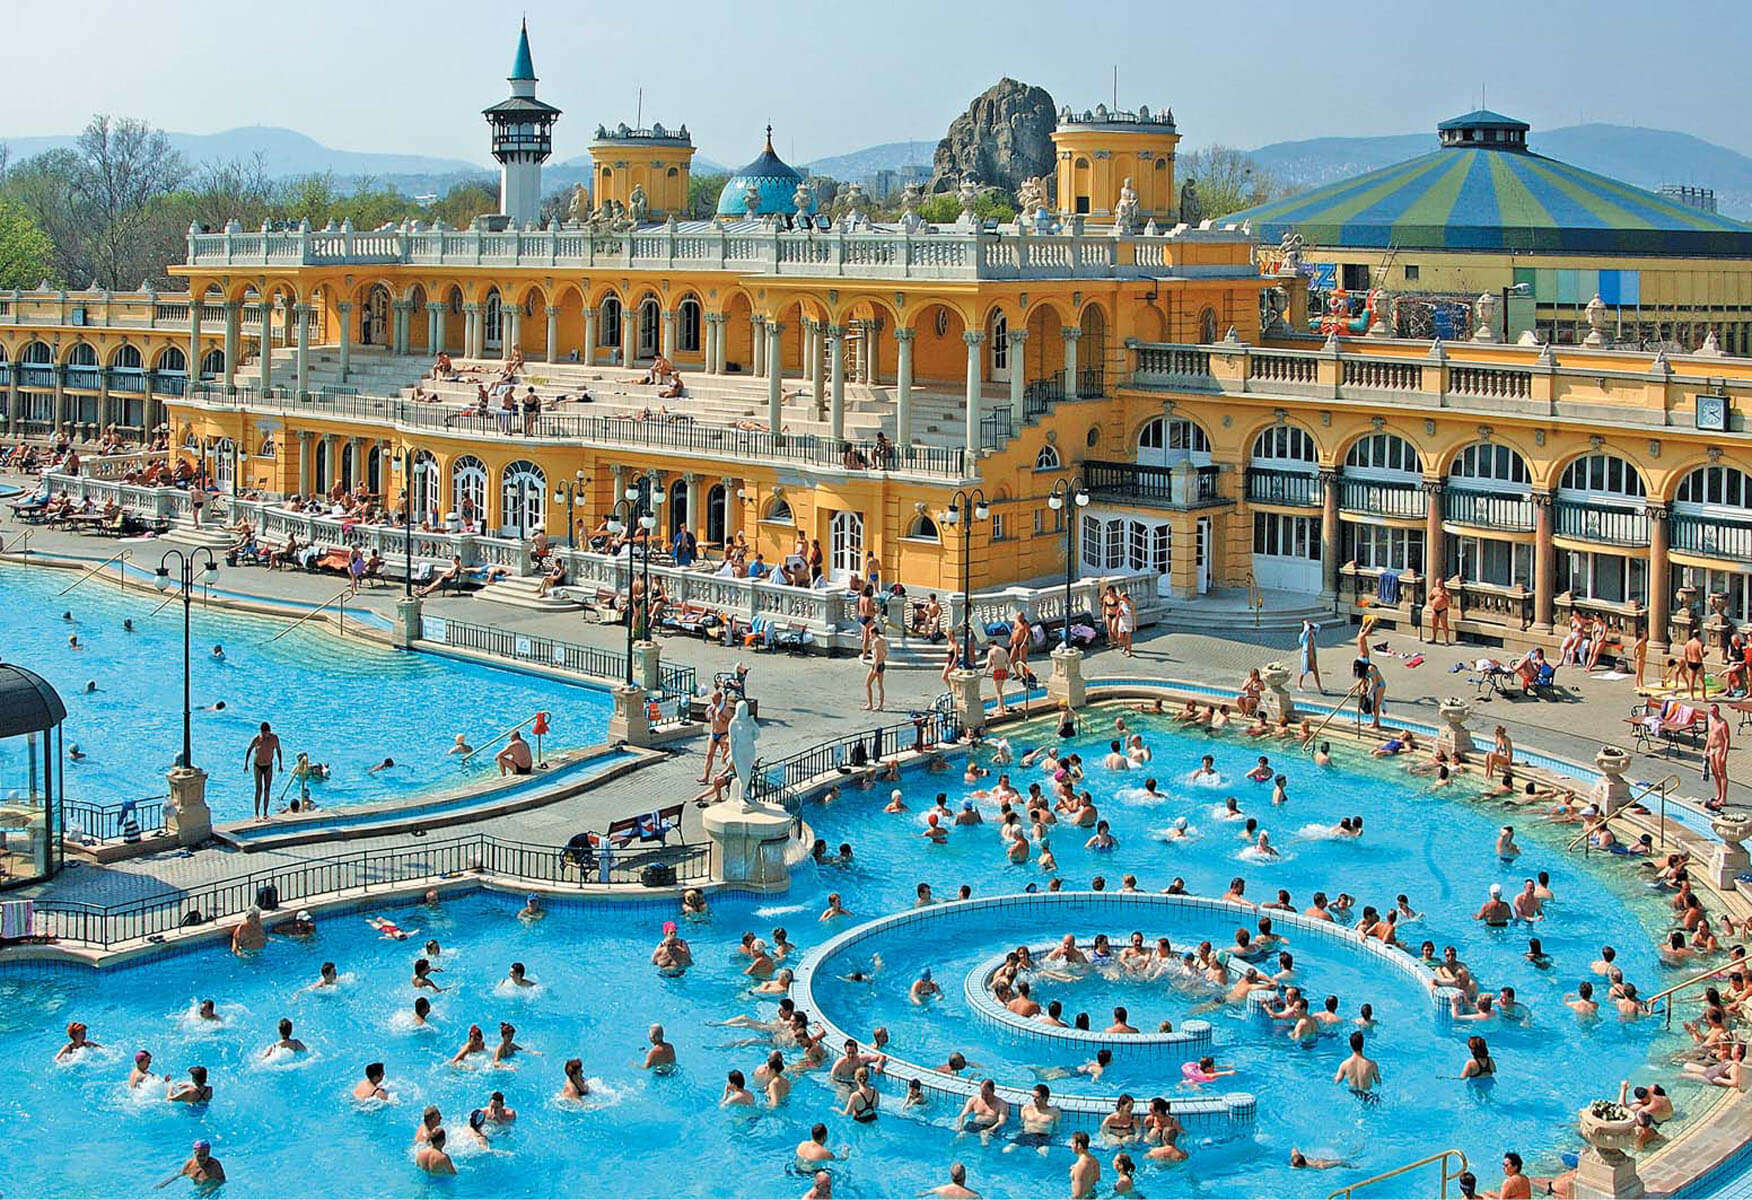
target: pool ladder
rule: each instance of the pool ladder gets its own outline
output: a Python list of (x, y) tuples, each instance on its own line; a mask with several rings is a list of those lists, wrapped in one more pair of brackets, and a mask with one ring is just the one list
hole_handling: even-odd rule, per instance
[[(1602, 827), (1623, 815), (1625, 811), (1652, 793), (1658, 793), (1660, 800), (1660, 836), (1662, 849), (1666, 849), (1666, 809), (1669, 793), (1683, 782), (1679, 775), (1673, 774), (1656, 783), (1646, 785), (1623, 806), (1602, 821)], [(1585, 831), (1575, 837), (1565, 848), (1571, 852), (1579, 845), (1583, 847), (1585, 857), (1588, 852), (1587, 841), (1593, 831)]]
[(80, 577), (56, 594), (66, 595), (111, 564), (119, 564), (118, 581), (120, 588), (125, 592), (127, 581), (127, 566), (125, 560), (132, 556), (132, 550), (125, 550), (86, 570)]
[(1331, 722), (1346, 710), (1349, 701), (1354, 697), (1358, 698), (1357, 725), (1359, 732), (1361, 725), (1360, 690), (1365, 680), (1358, 679), (1330, 711), (1303, 745), (1301, 749), (1311, 756), (1317, 751), (1320, 736)]
[(350, 593), (350, 589), (344, 589), (321, 605), (302, 615), (292, 622), (285, 628), (268, 640), (267, 645), (277, 641), (332, 605), (338, 604), (337, 635), (344, 637), (344, 617), (345, 599)]
[[(1352, 1184), (1329, 1194), (1328, 1200), (1352, 1200), (1359, 1191), (1432, 1164), (1441, 1164), (1436, 1200), (1446, 1200), (1449, 1194), (1449, 1185), (1468, 1170), (1466, 1155), (1458, 1149), (1447, 1149)], [(1401, 1187), (1395, 1194), (1406, 1195), (1411, 1193)]]

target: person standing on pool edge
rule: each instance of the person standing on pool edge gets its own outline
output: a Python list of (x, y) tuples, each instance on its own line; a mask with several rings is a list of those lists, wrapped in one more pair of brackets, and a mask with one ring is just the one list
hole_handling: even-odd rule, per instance
[(276, 762), (284, 770), (283, 753), (280, 740), (272, 731), (269, 722), (263, 720), (258, 734), (251, 741), (246, 751), (246, 760), (252, 767), (255, 788), (254, 803), (254, 814), (257, 819), (266, 819), (269, 815), (272, 798), (271, 786)]

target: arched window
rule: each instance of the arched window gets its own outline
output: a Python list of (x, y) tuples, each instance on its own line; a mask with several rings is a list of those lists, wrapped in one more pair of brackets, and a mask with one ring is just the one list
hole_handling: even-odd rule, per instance
[(545, 474), (539, 466), (527, 460), (520, 460), (507, 465), (502, 474), (502, 489), (501, 528), (504, 534), (520, 538), (531, 537), (545, 526), (546, 490)]
[(990, 322), (989, 333), (991, 364), (993, 372), (1003, 372), (1008, 370), (1008, 325), (1006, 316), (1000, 311), (993, 314)]
[(1421, 458), (1415, 448), (1403, 438), (1391, 433), (1376, 433), (1361, 438), (1350, 447), (1344, 463), (1344, 474), (1358, 478), (1385, 478), (1408, 475), (1421, 478)]
[(1563, 471), (1558, 488), (1558, 499), (1581, 502), (1606, 503), (1640, 507), (1646, 496), (1646, 487), (1636, 468), (1629, 462), (1615, 455), (1599, 453), (1582, 457), (1570, 463)]
[(1746, 514), (1741, 510), (1752, 509), (1752, 482), (1745, 473), (1735, 467), (1714, 465), (1697, 468), (1683, 478), (1675, 495), (1675, 510), (1690, 513), (1701, 513), (1712, 509), (1743, 520)]
[(51, 349), (46, 343), (35, 341), (26, 346), (20, 357), (21, 363), (46, 365), (53, 363), (53, 354)]
[(442, 491), (439, 485), (439, 470), (435, 456), (429, 451), (422, 450), (415, 453), (412, 474), (413, 521), (418, 524), (436, 526), (442, 517)]
[(679, 324), (678, 333), (679, 351), (697, 354), (701, 349), (701, 307), (698, 300), (690, 296), (681, 302), (678, 312)]
[(452, 511), (465, 526), (478, 527), (485, 517), (486, 503), (487, 471), (483, 462), (471, 455), (463, 455), (456, 459), (451, 468), (452, 494)]
[(1201, 426), (1187, 419), (1159, 417), (1148, 421), (1140, 430), (1137, 443), (1137, 462), (1142, 465), (1164, 466), (1190, 462), (1193, 466), (1210, 466), (1210, 441)]
[(936, 522), (926, 513), (918, 513), (909, 526), (905, 536), (910, 539), (939, 542), (940, 534)]
[(187, 361), (185, 353), (180, 348), (172, 346), (165, 349), (160, 353), (157, 359), (155, 369), (159, 374), (186, 374), (187, 368)]
[(791, 505), (782, 497), (774, 497), (769, 503), (762, 520), (766, 523), (791, 525), (795, 523)]
[(224, 372), (224, 354), (223, 350), (216, 348), (209, 351), (203, 356), (201, 366), (201, 379), (214, 379), (220, 377)]
[(1059, 469), (1062, 465), (1060, 455), (1054, 446), (1050, 444), (1045, 444), (1041, 448), (1036, 457), (1033, 470), (1038, 471), (1046, 471)]
[(617, 296), (609, 294), (601, 301), (601, 327), (598, 334), (597, 345), (612, 348), (620, 346), (622, 339), (621, 333), (622, 307)]
[(1250, 454), (1249, 465), (1284, 470), (1313, 471), (1317, 464), (1317, 450), (1313, 437), (1305, 430), (1297, 426), (1285, 424), (1272, 426), (1261, 431), (1254, 440)]
[(142, 359), (139, 349), (131, 344), (123, 344), (116, 352), (112, 360), (112, 369), (123, 371), (139, 372), (142, 368)]
[(489, 350), (499, 350), (503, 348), (504, 325), (503, 306), (499, 291), (495, 288), (488, 291), (483, 307), (484, 329), (483, 337), (485, 348)]
[(1519, 453), (1505, 445), (1480, 442), (1466, 447), (1454, 459), (1449, 471), (1449, 482), (1456, 486), (1473, 490), (1513, 490), (1523, 494), (1530, 490), (1530, 476), (1526, 463)]
[(90, 344), (82, 342), (72, 348), (67, 359), (67, 365), (75, 367), (95, 367), (98, 363), (96, 351)]
[(727, 522), (727, 490), (721, 482), (708, 489), (706, 500), (705, 537), (708, 544), (721, 545), (726, 542)]

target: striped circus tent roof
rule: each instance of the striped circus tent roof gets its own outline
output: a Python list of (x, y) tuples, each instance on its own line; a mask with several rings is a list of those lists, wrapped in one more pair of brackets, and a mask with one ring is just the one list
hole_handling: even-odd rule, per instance
[[(1752, 226), (1673, 202), (1631, 185), (1525, 150), (1522, 144), (1467, 144), (1457, 140), (1466, 118), (1442, 124), (1443, 147), (1427, 155), (1224, 217), (1224, 222), (1247, 220), (1261, 243), (1275, 243), (1292, 230), (1312, 245), (1341, 247), (1690, 256), (1752, 256)], [(1481, 141), (1504, 126), (1476, 122)]]

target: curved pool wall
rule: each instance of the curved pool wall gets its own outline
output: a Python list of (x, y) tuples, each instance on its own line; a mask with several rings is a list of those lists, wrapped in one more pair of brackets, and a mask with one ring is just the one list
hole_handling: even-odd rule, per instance
[[(944, 903), (891, 914), (845, 930), (809, 953), (795, 970), (792, 993), (798, 1005), (825, 1029), (827, 1045), (838, 1047), (850, 1036), (827, 1012), (814, 990), (818, 975), (831, 974), (833, 960), (858, 952), (861, 946), (887, 934), (960, 921), (975, 924), (999, 914), (1038, 911), (1079, 902), (1100, 901), (1189, 901), (1194, 898), (1100, 893), (1023, 893)], [(1190, 1133), (1219, 1138), (1242, 1132), (1254, 1123), (1258, 1103), (1251, 1093), (1236, 1091), (1192, 1098), (1178, 1096), (1168, 1099), (1172, 1111)], [(953, 1076), (891, 1055), (882, 1073), (871, 1081), (885, 1095), (904, 1096), (907, 1080), (918, 1078), (927, 1095), (958, 1107), (979, 1090), (980, 1079)], [(1063, 1128), (1095, 1132), (1103, 1118), (1113, 1112), (1117, 1095), (1055, 1095), (1052, 1102), (1064, 1112)], [(1049, 1036), (1060, 1031), (1044, 1025), (1032, 1030), (1006, 1027), (1006, 1031), (1037, 1043), (1081, 1050), (1086, 1044)], [(1019, 1106), (1031, 1099), (1031, 1089), (996, 1080), (996, 1092), (1011, 1105)], [(952, 1048), (941, 1047), (945, 1059)]]
[[(1201, 1055), (1212, 1040), (1212, 1027), (1208, 1021), (1196, 1019), (1185, 1020), (1171, 1033), (1143, 1031), (1131, 1035), (1053, 1025), (1015, 1014), (998, 1001), (993, 991), (993, 978), (1005, 964), (1007, 954), (1000, 954), (979, 964), (964, 976), (963, 992), (970, 1009), (984, 1021), (1015, 1038), (1057, 1046), (1092, 1056), (1104, 1048), (1117, 1056), (1121, 1054)], [(1043, 943), (1029, 948), (1036, 962), (1042, 962), (1057, 943)]]

